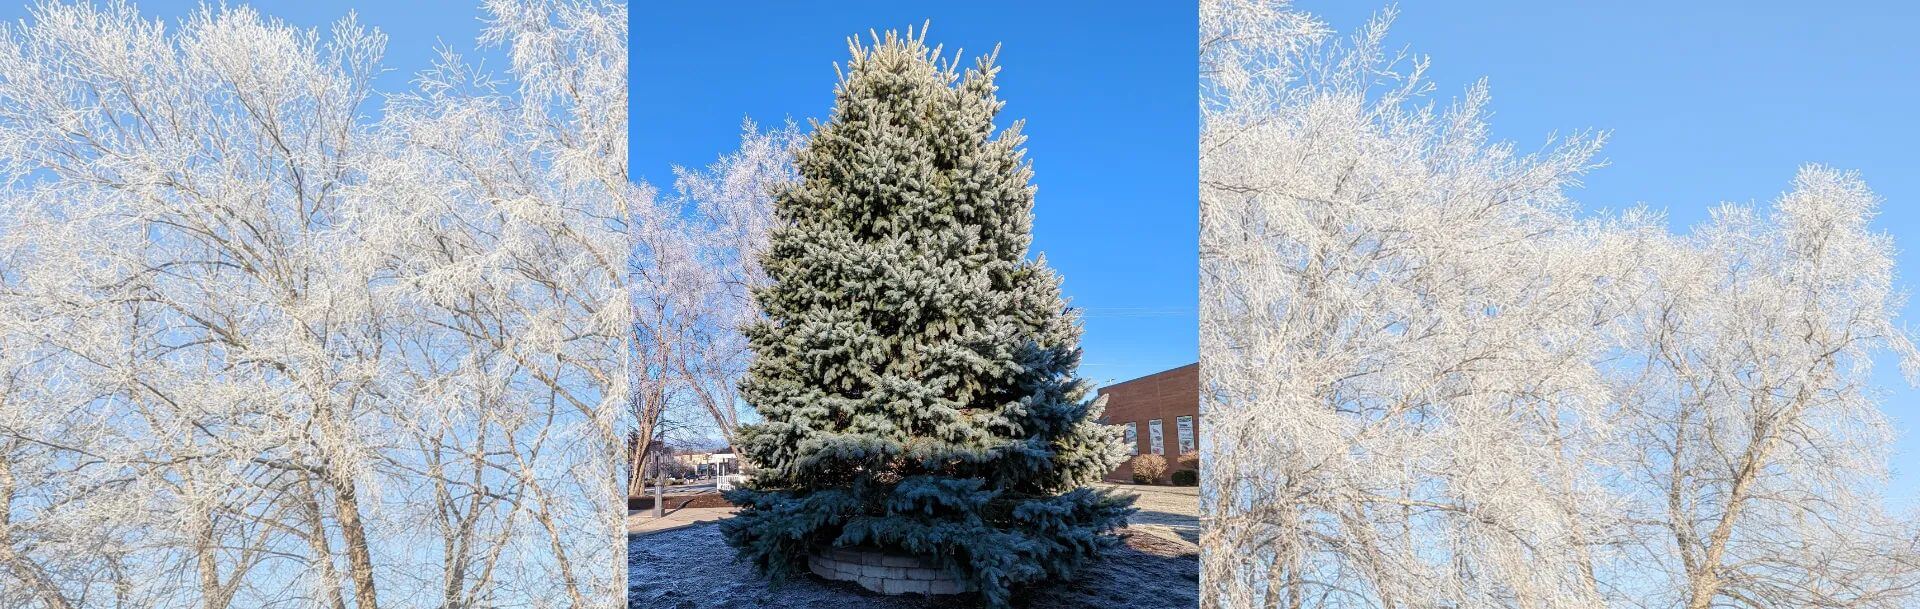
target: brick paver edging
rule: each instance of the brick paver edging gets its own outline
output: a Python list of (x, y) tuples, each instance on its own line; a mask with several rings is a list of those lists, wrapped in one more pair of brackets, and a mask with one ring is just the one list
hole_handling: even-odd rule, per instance
[(903, 554), (856, 548), (823, 548), (809, 554), (808, 565), (812, 572), (826, 579), (856, 583), (871, 591), (889, 595), (910, 594), (955, 594), (972, 591), (972, 586), (953, 577), (925, 558)]

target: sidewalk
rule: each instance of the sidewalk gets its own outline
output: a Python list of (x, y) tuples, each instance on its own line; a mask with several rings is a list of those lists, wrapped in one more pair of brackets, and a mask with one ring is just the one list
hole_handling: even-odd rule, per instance
[(686, 508), (668, 511), (664, 516), (657, 518), (651, 516), (651, 510), (628, 511), (627, 519), (627, 533), (630, 538), (688, 527), (694, 525), (721, 520), (731, 517), (738, 509), (733, 507), (725, 508)]
[[(1102, 483), (1098, 486), (1139, 495), (1136, 505), (1141, 510), (1130, 524), (1143, 531), (1190, 544), (1197, 539), (1198, 488), (1192, 487), (1151, 486)], [(687, 508), (668, 510), (664, 516), (657, 518), (651, 516), (651, 510), (630, 510), (627, 517), (628, 536), (635, 537), (684, 528), (689, 526), (726, 519), (737, 513), (737, 507), (721, 508)]]
[(1142, 494), (1153, 493), (1172, 495), (1180, 495), (1197, 498), (1199, 493), (1199, 486), (1147, 485), (1129, 484), (1102, 481), (1094, 484), (1094, 486), (1103, 487), (1108, 489)]

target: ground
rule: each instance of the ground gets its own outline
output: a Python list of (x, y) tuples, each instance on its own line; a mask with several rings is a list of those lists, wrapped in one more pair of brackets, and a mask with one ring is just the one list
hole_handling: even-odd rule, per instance
[[(849, 583), (825, 581), (809, 575), (800, 575), (774, 586), (737, 559), (712, 522), (689, 521), (694, 513), (709, 510), (689, 510), (652, 525), (644, 519), (630, 521), (629, 554), (629, 607), (655, 609), (921, 609), (954, 607), (956, 598), (969, 605), (966, 597), (883, 596)], [(1142, 487), (1131, 485), (1102, 485), (1139, 495), (1135, 505), (1141, 510), (1121, 533), (1124, 544), (1085, 568), (1072, 582), (1027, 590), (1015, 598), (1015, 606), (1030, 609), (1181, 609), (1197, 607), (1198, 575), (1197, 548), (1191, 543), (1197, 535), (1197, 496), (1191, 487)]]
[(1197, 543), (1199, 532), (1197, 514), (1198, 504), (1198, 487), (1149, 486), (1103, 483), (1096, 486), (1124, 493), (1131, 493), (1138, 495), (1134, 507), (1139, 510), (1130, 521), (1130, 525), (1137, 526), (1148, 525), (1166, 527), (1189, 543)]
[[(809, 575), (797, 576), (775, 587), (735, 558), (733, 549), (725, 544), (716, 524), (707, 523), (629, 539), (629, 607), (671, 609), (928, 609), (955, 606), (955, 597), (887, 596), (871, 593), (851, 583), (825, 581)], [(1031, 609), (1169, 609), (1197, 607), (1198, 573), (1197, 555), (1188, 547), (1149, 534), (1126, 534), (1127, 546), (1114, 549), (1069, 583), (1029, 590), (1014, 600), (1016, 606)]]

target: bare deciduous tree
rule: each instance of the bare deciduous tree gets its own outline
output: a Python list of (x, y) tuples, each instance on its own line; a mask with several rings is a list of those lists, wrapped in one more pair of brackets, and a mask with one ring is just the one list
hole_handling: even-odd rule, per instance
[(1874, 199), (1854, 177), (1809, 168), (1769, 220), (1729, 207), (1693, 238), (1671, 238), (1652, 213), (1584, 218), (1562, 192), (1592, 166), (1599, 138), (1574, 137), (1525, 156), (1486, 137), (1484, 84), (1444, 109), (1425, 103), (1424, 60), (1392, 56), (1382, 43), (1391, 12), (1343, 43), (1329, 40), (1322, 25), (1278, 1), (1220, 0), (1202, 3), (1201, 261), (1203, 406), (1214, 430), (1203, 442), (1203, 596), (1217, 607), (1901, 607), (1920, 593), (1915, 524), (1880, 510), (1877, 493), (1891, 436), (1866, 381), (1872, 354), (1885, 348), (1910, 359), (1914, 350), (1894, 326), (1890, 241), (1866, 230)]
[[(630, 277), (635, 290), (635, 412), (639, 438), (667, 438), (669, 430), (681, 430), (689, 443), (717, 439), (731, 445), (744, 405), (737, 397), (737, 385), (750, 355), (739, 329), (759, 313), (750, 300), (750, 289), (765, 282), (757, 261), (772, 221), (771, 195), (779, 185), (795, 179), (791, 156), (800, 139), (795, 125), (763, 132), (751, 123), (745, 123), (739, 149), (725, 155), (704, 169), (675, 168), (676, 187), (672, 197), (647, 193), (634, 224)], [(637, 452), (631, 471), (648, 471)], [(636, 477), (629, 492), (637, 492), (642, 481)]]
[(625, 174), (625, 7), (601, 2), (494, 1), (481, 42), (504, 49), (508, 76), (484, 75), (450, 52), (369, 118), (384, 37), (348, 19), (324, 33), (295, 28), (243, 8), (204, 8), (173, 26), (145, 19), (130, 6), (38, 5), (29, 21), (0, 35), (0, 163), (7, 185), (0, 207), (0, 340), (8, 349), (0, 379), (45, 381), (0, 386), (0, 604), (59, 607), (122, 606), (612, 606), (620, 599), (618, 444), (626, 393), (623, 211), (636, 195)]
[(1893, 242), (1866, 227), (1879, 202), (1858, 177), (1826, 168), (1808, 167), (1767, 215), (1732, 204), (1716, 210), (1711, 222), (1686, 239), (1645, 233), (1647, 289), (1621, 325), (1623, 342), (1616, 392), (1624, 419), (1626, 497), (1633, 499), (1632, 521), (1646, 527), (1633, 552), (1677, 583), (1652, 595), (1662, 606), (1853, 607), (1904, 607), (1920, 599), (1920, 525), (1888, 514), (1879, 501), (1894, 433), (1879, 408), (1869, 377), (1875, 352), (1891, 351), (1912, 370), (1917, 355), (1909, 338), (1892, 322), (1901, 300), (1893, 290)]

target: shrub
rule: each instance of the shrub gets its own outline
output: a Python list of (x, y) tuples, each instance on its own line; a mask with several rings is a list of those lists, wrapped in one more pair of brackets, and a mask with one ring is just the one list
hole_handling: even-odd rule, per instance
[(1198, 482), (1198, 470), (1186, 469), (1174, 471), (1170, 476), (1172, 484), (1176, 486), (1197, 486)]
[(1168, 468), (1166, 461), (1161, 455), (1146, 454), (1134, 457), (1131, 462), (1132, 468), (1137, 481), (1143, 476), (1148, 484), (1157, 483)]

